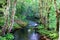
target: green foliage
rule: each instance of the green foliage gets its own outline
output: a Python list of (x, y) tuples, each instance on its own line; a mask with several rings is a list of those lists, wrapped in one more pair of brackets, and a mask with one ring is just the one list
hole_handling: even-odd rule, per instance
[(3, 26), (5, 21), (4, 17), (0, 17), (0, 26)]
[(38, 26), (38, 29), (44, 29), (44, 26), (42, 24)]
[[(16, 14), (19, 18), (23, 17), (24, 18), (23, 16), (32, 16), (36, 13), (38, 12), (38, 5), (39, 7), (38, 2), (37, 0), (34, 1), (30, 0), (19, 0), (21, 1), (18, 0), (17, 3), (17, 7), (16, 5), (17, 9)], [(22, 15), (22, 16), (21, 17), (21, 15)]]
[(58, 34), (56, 33), (53, 33), (49, 34), (49, 37), (52, 39), (57, 39), (58, 38)]
[(10, 33), (8, 33), (4, 36), (0, 36), (0, 40), (13, 40), (14, 38), (14, 36)]
[(44, 35), (50, 38), (51, 39), (57, 39), (58, 37), (58, 33), (54, 31), (49, 31), (44, 29), (40, 29), (42, 30), (39, 30), (40, 34)]
[(57, 8), (60, 9), (60, 0), (56, 0)]
[(13, 29), (17, 29), (22, 27), (16, 23), (14, 23)]
[(50, 9), (49, 18), (49, 28), (55, 28), (56, 30), (56, 12), (54, 6), (52, 5)]
[(7, 40), (6, 37), (4, 37), (0, 36), (0, 40)]
[(5, 4), (6, 2), (6, 0), (0, 0), (0, 4)]
[[(27, 21), (26, 18), (28, 16), (33, 16), (33, 18), (35, 14), (37, 14), (40, 9), (39, 10), (39, 6), (38, 2), (39, 4), (38, 0), (17, 0), (16, 12), (15, 19), (19, 19), (22, 20)], [(54, 11), (56, 11), (53, 3), (55, 2), (48, 2), (49, 7), (50, 5), (49, 18), (49, 28), (55, 28), (56, 30), (56, 12)], [(58, 33), (56, 32), (53, 31), (55, 30), (49, 31), (50, 30), (45, 30), (45, 26), (44, 28), (43, 24), (39, 25), (38, 28), (39, 30), (40, 28), (39, 32), (43, 35), (45, 35), (52, 39), (57, 38), (58, 37)], [(4, 36), (0, 36), (0, 40), (13, 40), (14, 38), (14, 36), (12, 34), (8, 33), (3, 37)], [(4, 17), (0, 17), (0, 26), (3, 26), (5, 21)], [(21, 28), (19, 24), (18, 26), (18, 24), (14, 22), (14, 28), (13, 26), (14, 30), (16, 28)], [(58, 4), (60, 4), (60, 0), (58, 0), (56, 1), (57, 5), (57, 8), (60, 9), (60, 5)], [(4, 5), (6, 1), (7, 0), (0, 0), (0, 4)], [(46, 9), (43, 9), (43, 16), (46, 16), (47, 12)], [(3, 10), (1, 7), (0, 10)], [(32, 29), (31, 27), (30, 31)], [(38, 22), (40, 22), (39, 20)], [(11, 10), (10, 9), (10, 11), (11, 11)], [(1, 16), (2, 16), (2, 15), (1, 14)], [(9, 20), (10, 20), (10, 19), (9, 18)]]
[(6, 39), (11, 40), (15, 39), (14, 38), (14, 36), (10, 33), (8, 33), (5, 35)]

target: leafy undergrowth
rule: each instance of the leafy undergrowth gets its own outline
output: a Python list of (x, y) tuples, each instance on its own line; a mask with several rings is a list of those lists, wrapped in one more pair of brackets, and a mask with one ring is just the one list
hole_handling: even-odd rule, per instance
[(45, 29), (40, 29), (39, 32), (41, 35), (44, 35), (53, 40), (58, 39), (58, 33), (54, 31), (44, 30)]
[(0, 36), (0, 40), (13, 40), (14, 38), (13, 34), (9, 33), (8, 33), (4, 36)]
[(51, 29), (49, 26), (49, 30), (47, 29), (45, 29), (45, 28), (42, 24), (38, 26), (39, 31), (38, 29), (38, 31), (40, 34), (49, 38), (52, 40), (57, 40), (59, 35), (58, 34), (57, 30), (56, 32), (55, 30), (52, 26)]

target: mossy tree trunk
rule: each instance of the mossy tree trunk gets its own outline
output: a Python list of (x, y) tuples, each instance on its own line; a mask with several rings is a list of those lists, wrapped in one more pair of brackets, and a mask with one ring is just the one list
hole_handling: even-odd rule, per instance
[(56, 19), (57, 17), (56, 22), (57, 20), (56, 27), (56, 31), (60, 32), (59, 31), (59, 21), (60, 9), (57, 8), (56, 0), (54, 0), (54, 3), (56, 11)]
[(10, 25), (8, 29), (8, 32), (11, 32), (12, 29), (14, 24), (14, 18), (16, 10), (16, 6), (17, 0), (14, 0), (12, 3), (12, 9), (10, 21)]
[[(6, 31), (10, 32), (12, 30), (14, 22), (14, 18), (16, 9), (16, 4), (17, 0), (12, 0), (13, 2), (11, 4), (11, 0), (7, 0), (7, 4), (6, 9), (4, 12), (5, 21), (4, 25), (2, 29), (2, 34), (6, 35), (5, 34)], [(10, 14), (10, 9), (12, 5), (12, 9)], [(10, 21), (9, 19), (10, 17)], [(10, 15), (10, 16), (9, 17), (9, 15)], [(10, 22), (10, 23), (9, 24), (9, 22)]]
[(39, 3), (40, 9), (39, 7), (40, 11), (39, 9), (40, 17), (40, 21), (45, 27), (46, 29), (49, 25), (48, 26), (49, 22), (49, 9), (48, 0), (38, 0), (41, 2)]
[(44, 25), (45, 25), (44, 21), (45, 17), (43, 15), (43, 0), (39, 0), (39, 7), (40, 11), (39, 9), (40, 17), (40, 22)]
[(4, 25), (2, 29), (2, 34), (6, 35), (5, 34), (5, 33), (8, 27), (8, 20), (9, 14), (10, 4), (10, 0), (7, 0), (7, 3), (6, 8), (4, 12), (5, 21)]

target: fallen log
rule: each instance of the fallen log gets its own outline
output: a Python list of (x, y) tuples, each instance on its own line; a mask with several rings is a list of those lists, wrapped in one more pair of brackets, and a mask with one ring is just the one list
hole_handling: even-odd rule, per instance
[(14, 20), (16, 23), (23, 27), (27, 26), (28, 24), (28, 22), (25, 22), (21, 20)]

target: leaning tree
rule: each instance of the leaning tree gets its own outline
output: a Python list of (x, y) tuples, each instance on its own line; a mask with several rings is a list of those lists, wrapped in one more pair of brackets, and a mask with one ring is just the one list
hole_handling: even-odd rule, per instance
[[(9, 33), (11, 30), (12, 30), (14, 22), (14, 18), (16, 9), (16, 6), (17, 0), (7, 0), (7, 4), (4, 11), (5, 22), (3, 28), (2, 27), (2, 32), (4, 35), (7, 30), (8, 30)], [(10, 10), (11, 10), (11, 11), (10, 12)]]

